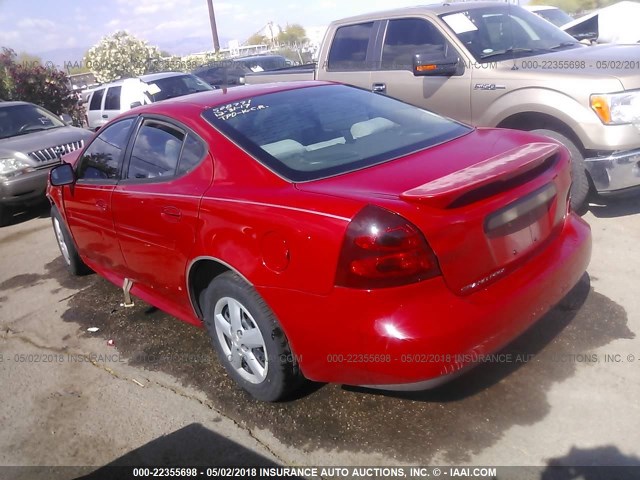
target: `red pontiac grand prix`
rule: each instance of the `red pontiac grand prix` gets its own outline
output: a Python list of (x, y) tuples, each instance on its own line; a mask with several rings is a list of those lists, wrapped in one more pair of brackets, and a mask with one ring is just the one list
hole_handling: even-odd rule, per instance
[(107, 124), (83, 149), (70, 154), (51, 173), (48, 195), (52, 203), (52, 222), (60, 250), (71, 273), (80, 274), (91, 269), (132, 294), (189, 323), (206, 326), (221, 362), (235, 381), (257, 399), (273, 401), (286, 397), (303, 379), (404, 390), (433, 387), (472, 365), (473, 359), (503, 347), (564, 298), (585, 272), (591, 253), (590, 227), (567, 207), (571, 182), (568, 151), (553, 140), (520, 131), (476, 129), (381, 95), (338, 84), (305, 82), (215, 90), (134, 109)]

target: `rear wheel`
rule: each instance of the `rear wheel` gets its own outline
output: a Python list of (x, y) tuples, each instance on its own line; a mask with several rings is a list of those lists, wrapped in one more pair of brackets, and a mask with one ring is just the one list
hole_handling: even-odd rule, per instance
[(74, 275), (84, 275), (91, 272), (88, 266), (83, 262), (78, 253), (72, 238), (57, 208), (58, 207), (52, 206), (51, 211), (51, 217), (54, 231), (59, 248), (68, 271)]
[(549, 137), (558, 141), (564, 145), (569, 151), (571, 155), (572, 181), (570, 202), (572, 210), (579, 212), (586, 212), (587, 200), (590, 190), (590, 183), (586, 169), (583, 155), (574, 143), (564, 135), (552, 130), (544, 129), (537, 129), (530, 132)]
[(258, 400), (267, 401), (281, 400), (291, 394), (300, 384), (302, 377), (286, 337), (275, 316), (257, 292), (234, 272), (227, 272), (216, 277), (201, 295), (205, 324), (214, 347), (224, 367), (237, 384)]

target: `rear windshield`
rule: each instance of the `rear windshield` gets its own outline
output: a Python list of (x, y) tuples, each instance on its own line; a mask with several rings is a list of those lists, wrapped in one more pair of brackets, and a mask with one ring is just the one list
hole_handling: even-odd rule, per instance
[(194, 75), (188, 74), (183, 75), (166, 77), (147, 83), (147, 91), (154, 102), (177, 97), (193, 93), (200, 92), (212, 89), (206, 82)]
[(238, 145), (280, 176), (295, 182), (314, 180), (371, 166), (454, 139), (471, 131), (470, 127), (388, 97), (344, 85), (328, 85), (303, 88), (251, 97), (205, 110), (203, 117)]

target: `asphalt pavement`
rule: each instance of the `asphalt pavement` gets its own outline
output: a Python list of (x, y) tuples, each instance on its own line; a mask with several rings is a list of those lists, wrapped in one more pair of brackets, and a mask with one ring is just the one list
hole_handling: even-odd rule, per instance
[[(235, 387), (215, 358), (205, 331), (179, 321), (137, 299), (134, 308), (123, 308), (121, 290), (98, 276), (69, 277), (59, 254), (46, 208), (28, 212), (0, 232), (0, 465), (40, 466), (169, 465), (369, 465), (640, 465), (640, 342), (636, 336), (640, 329), (640, 198), (603, 206), (593, 205), (585, 217), (592, 227), (594, 242), (592, 262), (583, 283), (577, 310), (555, 309), (503, 351), (499, 361), (488, 362), (440, 389), (425, 392), (393, 393), (338, 385), (310, 384), (291, 401), (275, 404), (259, 403)], [(3, 471), (9, 478), (76, 478), (71, 470), (43, 472), (21, 468)]]

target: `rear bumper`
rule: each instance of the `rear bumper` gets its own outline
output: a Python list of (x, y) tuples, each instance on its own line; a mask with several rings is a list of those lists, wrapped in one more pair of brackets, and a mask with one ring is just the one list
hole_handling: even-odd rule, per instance
[(618, 152), (607, 156), (587, 158), (585, 162), (586, 167), (589, 172), (598, 193), (605, 195), (611, 195), (621, 192), (627, 192), (631, 189), (640, 189), (640, 149)]
[(45, 194), (49, 172), (49, 168), (27, 173), (5, 181), (0, 182), (0, 202), (4, 205), (24, 205), (37, 203), (45, 199)]
[(404, 287), (365, 291), (337, 288), (328, 296), (317, 296), (290, 290), (256, 287), (280, 320), (303, 372), (311, 380), (405, 390), (434, 387), (472, 365), (475, 358), (495, 352), (518, 336), (559, 302), (581, 278), (589, 262), (591, 253), (591, 236), (588, 224), (572, 213), (568, 218), (560, 235), (550, 243), (546, 249), (517, 270), (482, 290), (466, 296), (454, 295), (440, 277)]

